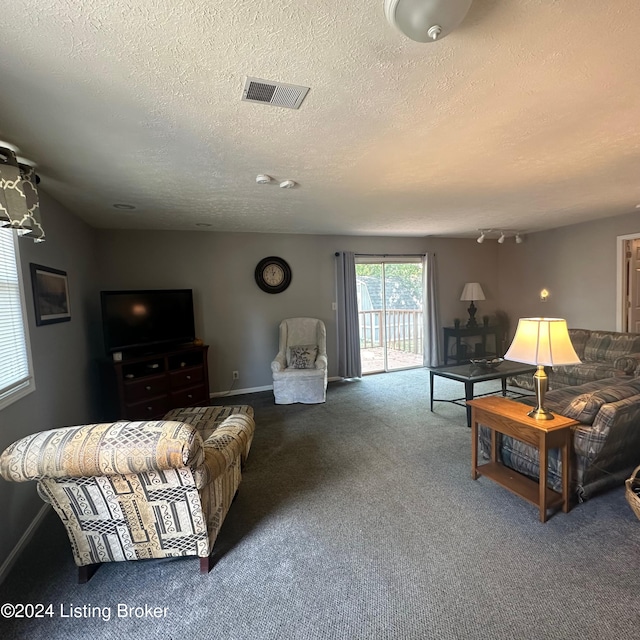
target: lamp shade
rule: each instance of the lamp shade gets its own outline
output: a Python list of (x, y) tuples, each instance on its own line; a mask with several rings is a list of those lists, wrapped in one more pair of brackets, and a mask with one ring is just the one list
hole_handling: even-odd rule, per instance
[(577, 355), (569, 337), (566, 320), (557, 318), (520, 318), (513, 341), (504, 356), (505, 359), (527, 364), (547, 366), (575, 364), (582, 362)]
[(39, 200), (36, 186), (37, 180), (34, 168), (28, 161), (17, 157), (14, 148), (0, 141), (0, 227), (8, 227), (17, 231), (19, 235), (29, 236), (37, 242), (44, 241), (44, 231), (42, 227), (39, 208)]
[(466, 283), (463, 290), (460, 300), (467, 301), (472, 301), (485, 300), (485, 296), (480, 284), (476, 282)]

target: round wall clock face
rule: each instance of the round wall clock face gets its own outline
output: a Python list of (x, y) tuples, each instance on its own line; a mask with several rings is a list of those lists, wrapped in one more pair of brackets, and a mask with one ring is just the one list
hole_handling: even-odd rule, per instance
[(271, 256), (260, 261), (256, 267), (255, 272), (255, 276), (256, 282), (261, 289), (268, 293), (279, 293), (283, 291), (290, 285), (292, 276), (290, 267), (286, 261), (279, 257)]

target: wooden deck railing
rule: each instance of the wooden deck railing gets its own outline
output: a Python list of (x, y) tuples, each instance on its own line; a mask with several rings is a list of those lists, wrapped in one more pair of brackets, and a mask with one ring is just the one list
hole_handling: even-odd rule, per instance
[(360, 349), (383, 346), (386, 340), (388, 348), (419, 354), (423, 351), (423, 318), (421, 310), (387, 309), (385, 318), (384, 310), (359, 311)]

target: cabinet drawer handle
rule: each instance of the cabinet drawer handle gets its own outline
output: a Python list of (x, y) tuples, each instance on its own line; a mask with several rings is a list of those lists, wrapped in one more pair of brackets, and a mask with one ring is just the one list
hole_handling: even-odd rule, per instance
[(152, 387), (149, 385), (148, 384), (145, 388), (146, 390), (150, 391)]

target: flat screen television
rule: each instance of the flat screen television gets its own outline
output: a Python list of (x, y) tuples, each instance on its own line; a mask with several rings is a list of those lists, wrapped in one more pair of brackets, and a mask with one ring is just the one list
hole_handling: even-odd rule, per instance
[(193, 298), (191, 289), (172, 289), (170, 290), (141, 290), (101, 291), (101, 300), (104, 338), (106, 352), (111, 353), (119, 351), (152, 349), (162, 345), (178, 344), (193, 341), (195, 337)]

